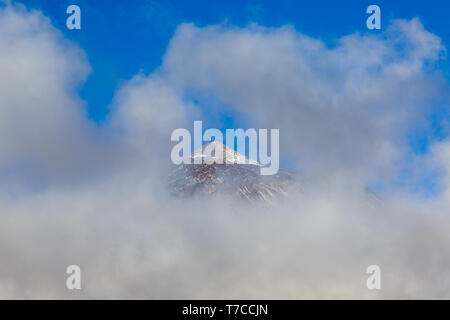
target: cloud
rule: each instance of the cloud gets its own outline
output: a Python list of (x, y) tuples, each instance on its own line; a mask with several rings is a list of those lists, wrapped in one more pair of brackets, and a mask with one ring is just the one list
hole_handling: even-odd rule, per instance
[[(448, 236), (450, 199), (449, 141), (436, 142), (427, 158), (429, 166), (441, 168), (444, 192), (437, 198), (426, 201), (399, 193), (392, 193), (380, 203), (369, 201), (361, 185), (366, 178), (382, 173), (402, 151), (402, 136), (428, 108), (429, 99), (442, 94), (434, 66), (444, 51), (440, 39), (425, 30), (418, 20), (395, 21), (387, 32), (377, 36), (355, 34), (341, 38), (331, 47), (316, 39), (306, 37), (289, 26), (278, 28), (213, 26), (200, 28), (187, 24), (181, 25), (171, 42), (160, 69), (149, 75), (139, 74), (123, 85), (115, 95), (109, 120), (102, 127), (90, 123), (83, 112), (83, 105), (75, 91), (90, 71), (86, 56), (76, 45), (66, 40), (40, 12), (10, 5), (0, 10), (0, 100), (0, 298), (434, 298), (449, 297), (450, 285), (443, 276), (450, 265)], [(211, 98), (238, 111), (256, 126), (281, 127), (282, 150), (298, 160), (300, 170), (323, 178), (308, 185), (304, 195), (281, 204), (249, 206), (219, 198), (208, 201), (177, 200), (167, 196), (165, 176), (170, 157), (170, 132), (177, 127), (188, 127)], [(76, 292), (65, 290), (66, 266), (77, 263), (82, 268), (82, 290)], [(382, 291), (366, 290), (366, 266), (377, 263), (382, 269)], [(12, 182), (29, 192), (11, 193)]]
[(90, 167), (90, 162), (95, 160), (95, 155), (85, 162), (85, 156), (102, 147), (96, 144), (95, 128), (87, 121), (83, 108), (83, 103), (76, 94), (76, 89), (86, 77), (90, 70), (86, 56), (76, 45), (68, 41), (51, 25), (50, 20), (37, 11), (27, 11), (23, 6), (8, 6), (0, 10), (0, 69), (2, 70), (0, 78), (0, 94), (2, 98), (0, 102), (0, 173), (3, 180), (9, 180), (12, 186), (18, 179), (26, 184), (36, 186), (63, 179), (71, 179), (76, 180), (78, 175), (86, 177), (87, 172), (82, 167)]
[(223, 25), (198, 28), (191, 24), (180, 25), (164, 58), (164, 67), (168, 76), (177, 86), (193, 91), (200, 97), (204, 94), (213, 96), (231, 109), (244, 114), (257, 127), (281, 128), (281, 149), (288, 155), (300, 160), (299, 167), (310, 173), (326, 175), (347, 168), (354, 173), (361, 174), (365, 180), (369, 172), (374, 172), (377, 177), (382, 168), (387, 170), (401, 150), (403, 140), (413, 123), (430, 108), (429, 99), (440, 94), (438, 77), (431, 66), (437, 62), (445, 51), (439, 38), (425, 30), (418, 19), (409, 21), (399, 20), (394, 22), (386, 32), (379, 36), (354, 34), (338, 39), (332, 48), (319, 40), (307, 37), (288, 26), (277, 28), (267, 28), (255, 25), (243, 29)]

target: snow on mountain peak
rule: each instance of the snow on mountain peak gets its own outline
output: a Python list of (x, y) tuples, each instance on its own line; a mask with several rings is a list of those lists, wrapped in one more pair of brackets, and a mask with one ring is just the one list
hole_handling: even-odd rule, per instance
[[(213, 141), (204, 145), (200, 148), (195, 151), (192, 155), (192, 159), (196, 159), (200, 158), (204, 161), (202, 162), (211, 163), (240, 164), (245, 164), (261, 166), (256, 160), (251, 159), (240, 153), (224, 145), (218, 141)], [(216, 152), (222, 150), (224, 156), (220, 160), (220, 156), (216, 155)]]

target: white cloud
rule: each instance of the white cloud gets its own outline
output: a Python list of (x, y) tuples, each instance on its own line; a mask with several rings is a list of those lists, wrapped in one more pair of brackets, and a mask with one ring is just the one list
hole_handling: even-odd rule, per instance
[[(450, 196), (426, 202), (394, 194), (380, 206), (367, 202), (359, 185), (351, 182), (356, 170), (358, 178), (379, 174), (396, 157), (400, 138), (423, 112), (428, 98), (441, 93), (434, 86), (433, 65), (443, 50), (439, 38), (425, 31), (418, 20), (396, 22), (384, 36), (350, 35), (341, 39), (331, 48), (288, 27), (268, 29), (254, 25), (243, 29), (220, 26), (197, 28), (191, 25), (182, 25), (172, 40), (161, 69), (150, 75), (138, 75), (122, 87), (115, 97), (109, 122), (101, 128), (93, 126), (85, 117), (74, 87), (81, 83), (89, 70), (84, 54), (73, 44), (67, 42), (41, 13), (11, 6), (0, 10), (0, 69), (0, 115), (0, 174), (9, 178), (0, 182), (0, 298), (406, 298), (450, 297), (450, 284), (443, 276), (450, 265), (448, 237)], [(308, 186), (305, 195), (271, 207), (247, 206), (219, 199), (199, 202), (174, 200), (165, 193), (165, 167), (170, 160), (170, 131), (201, 115), (187, 96), (187, 90), (201, 101), (212, 96), (244, 113), (257, 126), (280, 127), (285, 150), (298, 157), (304, 170), (328, 178), (336, 171), (342, 173), (339, 177)], [(443, 167), (445, 188), (450, 191), (448, 141), (436, 145), (429, 159)], [(65, 289), (65, 270), (68, 264), (78, 264), (82, 267), (83, 291), (74, 293)], [(365, 286), (366, 266), (378, 263), (382, 269), (382, 291), (369, 292)], [(32, 194), (10, 194), (10, 182), (17, 178), (23, 186), (34, 185), (43, 172), (63, 184), (50, 179)], [(74, 175), (81, 181), (74, 185)]]
[(401, 140), (410, 128), (411, 122), (424, 114), (428, 107), (426, 100), (440, 92), (434, 88), (438, 82), (432, 68), (426, 67), (438, 61), (443, 49), (440, 38), (426, 31), (418, 19), (409, 21), (395, 21), (386, 33), (380, 36), (354, 34), (340, 38), (335, 47), (328, 47), (321, 41), (307, 37), (288, 26), (280, 28), (268, 28), (253, 26), (242, 29), (226, 26), (213, 26), (200, 29), (191, 24), (181, 25), (171, 42), (164, 60), (164, 69), (169, 77), (177, 86), (194, 91), (201, 97), (203, 93), (214, 96), (224, 104), (244, 114), (258, 127), (281, 128), (282, 151), (300, 160), (300, 167), (309, 173), (326, 174), (347, 168), (365, 177), (371, 171), (377, 177), (381, 169), (389, 169), (389, 165), (397, 155)]
[(11, 185), (17, 177), (31, 185), (62, 178), (73, 179), (82, 172), (81, 167), (88, 166), (93, 157), (89, 161), (85, 161), (85, 156), (97, 148), (93, 134), (94, 128), (88, 123), (82, 107), (82, 103), (76, 94), (76, 88), (86, 77), (90, 69), (84, 53), (74, 44), (64, 39), (60, 32), (51, 26), (49, 19), (37, 11), (30, 12), (20, 6), (7, 6), (0, 11), (0, 92), (0, 171), (3, 179), (11, 179)]

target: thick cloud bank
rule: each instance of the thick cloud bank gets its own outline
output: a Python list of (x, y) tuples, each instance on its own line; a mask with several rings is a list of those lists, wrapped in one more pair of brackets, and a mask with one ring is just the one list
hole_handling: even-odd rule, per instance
[[(354, 34), (340, 38), (332, 46), (304, 35), (288, 26), (279, 28), (216, 26), (199, 28), (189, 24), (180, 25), (167, 50), (161, 67), (150, 75), (137, 75), (117, 92), (106, 125), (96, 126), (85, 117), (83, 103), (76, 93), (90, 69), (84, 52), (61, 35), (42, 13), (8, 5), (0, 9), (0, 205), (0, 298), (450, 298), (450, 281), (445, 276), (450, 264), (450, 141), (437, 141), (411, 172), (436, 171), (441, 192), (432, 198), (411, 195), (389, 184), (398, 169), (395, 164), (408, 153), (407, 135), (417, 126), (448, 86), (439, 76), (437, 65), (446, 55), (439, 37), (428, 32), (419, 20), (396, 20), (379, 36)], [(179, 127), (190, 128), (193, 119), (201, 119), (205, 108), (227, 107), (257, 128), (280, 128), (281, 154), (291, 159), (298, 171), (310, 180), (303, 195), (278, 204), (248, 206), (228, 199), (198, 200), (175, 200), (166, 195), (166, 174), (170, 167), (170, 132)], [(77, 263), (82, 268), (82, 291), (66, 290), (66, 266)], [(366, 288), (366, 267), (376, 263), (382, 270), (382, 290), (372, 292)], [(375, 180), (387, 181), (388, 192), (382, 201), (369, 200), (363, 186)]]
[(440, 39), (426, 31), (418, 20), (408, 21), (395, 21), (382, 37), (355, 34), (338, 39), (334, 47), (328, 47), (321, 41), (307, 37), (289, 27), (270, 29), (257, 26), (241, 29), (218, 26), (199, 28), (188, 24), (180, 26), (167, 53), (164, 65), (172, 82), (185, 88), (209, 95), (214, 94), (222, 103), (248, 116), (257, 127), (281, 128), (282, 150), (298, 158), (310, 173), (312, 169), (321, 173), (326, 167), (333, 172), (347, 167), (364, 175), (374, 169), (387, 169), (388, 165), (398, 154), (399, 140), (429, 107), (426, 100), (438, 94), (439, 81), (433, 74), (433, 67), (444, 52)]

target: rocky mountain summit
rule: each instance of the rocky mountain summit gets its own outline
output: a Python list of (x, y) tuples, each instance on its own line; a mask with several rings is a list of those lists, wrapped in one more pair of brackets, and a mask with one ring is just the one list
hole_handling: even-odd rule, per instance
[[(231, 149), (219, 142), (214, 141), (203, 146), (200, 150), (196, 150), (191, 156), (192, 164), (181, 164), (171, 174), (169, 180), (169, 187), (172, 194), (178, 197), (184, 197), (226, 195), (249, 201), (273, 201), (285, 197), (291, 188), (301, 192), (301, 188), (295, 180), (294, 174), (287, 170), (280, 168), (277, 174), (273, 175), (261, 175), (260, 170), (261, 166), (256, 160), (250, 159), (239, 153)], [(223, 154), (222, 160), (215, 154), (215, 150), (222, 150)], [(199, 157), (202, 161), (198, 164), (194, 164), (195, 159), (199, 162)], [(213, 152), (204, 152), (207, 148)]]

